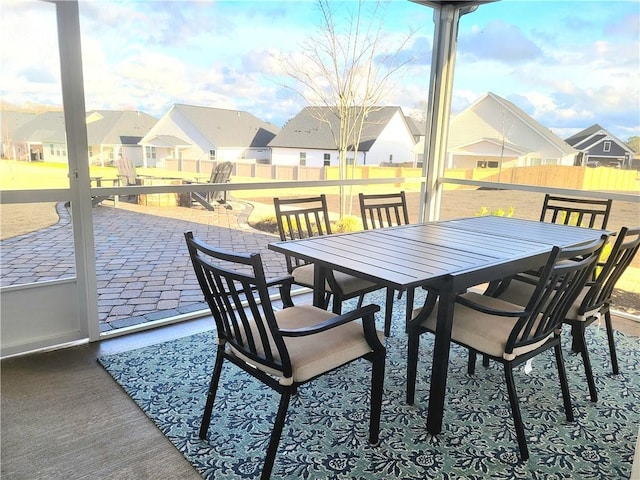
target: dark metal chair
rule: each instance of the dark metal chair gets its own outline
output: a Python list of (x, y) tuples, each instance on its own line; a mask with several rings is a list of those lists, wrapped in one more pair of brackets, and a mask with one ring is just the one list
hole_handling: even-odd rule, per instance
[(259, 254), (239, 254), (215, 248), (194, 237), (190, 231), (185, 236), (190, 256), (198, 281), (215, 321), (218, 341), (215, 362), (199, 434), (201, 440), (206, 438), (211, 419), (216, 394), (224, 360), (229, 361), (281, 394), (275, 422), (268, 445), (261, 479), (270, 478), (290, 399), (300, 385), (360, 358), (366, 359), (372, 363), (372, 372), (370, 396), (369, 443), (378, 445), (386, 352), (381, 342), (383, 333), (376, 331), (374, 316), (380, 307), (369, 305), (343, 315), (337, 315), (309, 305), (293, 306), (289, 297), (285, 298), (286, 308), (274, 312), (270, 299), (268, 288), (279, 286), (285, 297), (293, 278), (288, 277), (267, 281)]
[(563, 197), (546, 194), (541, 212), (540, 221), (600, 229), (606, 229), (612, 205), (612, 199), (605, 200), (568, 197)]
[[(545, 222), (606, 230), (612, 206), (612, 199), (594, 199), (570, 197), (563, 197), (547, 194), (546, 193), (541, 211), (540, 221)], [(491, 296), (500, 297), (504, 292), (512, 279), (491, 282), (487, 290)], [(515, 277), (516, 280), (523, 280), (530, 283), (533, 278), (534, 283), (539, 272), (529, 271)]]
[[(640, 247), (640, 227), (631, 228), (623, 227), (617, 236), (605, 260), (598, 263), (594, 278), (589, 281), (567, 313), (564, 322), (572, 327), (572, 350), (577, 353), (581, 353), (590, 394), (591, 401), (597, 402), (597, 393), (585, 337), (586, 328), (590, 325), (604, 317), (608, 340), (612, 369), (614, 375), (619, 373), (610, 309), (612, 293), (617, 282), (630, 264)], [(534, 285), (526, 281), (517, 281), (511, 283), (499, 299), (521, 305), (532, 292)], [(607, 253), (606, 247), (602, 255)]]
[[(410, 224), (409, 219), (405, 191), (398, 192), (400, 193), (382, 194), (369, 194), (359, 193), (359, 203), (363, 226), (365, 230)], [(390, 332), (394, 294), (394, 290), (388, 287), (387, 291), (385, 309), (385, 335), (389, 336)], [(407, 289), (406, 306), (406, 322), (410, 321), (413, 308), (415, 288)], [(398, 292), (398, 298), (401, 298), (403, 292)]]
[[(457, 296), (450, 340), (469, 349), (469, 374), (474, 374), (476, 354), (480, 353), (503, 364), (507, 389), (521, 458), (525, 461), (529, 456), (513, 373), (514, 367), (549, 349), (554, 347), (567, 421), (573, 421), (573, 414), (561, 346), (562, 323), (567, 313), (591, 276), (606, 239), (604, 235), (602, 238), (585, 246), (568, 249), (554, 247), (530, 297), (524, 306), (516, 305), (497, 298), (470, 292)], [(437, 301), (434, 295), (429, 295), (424, 307), (415, 311), (416, 315), (409, 324), (407, 383), (407, 403), (414, 404), (419, 342), (420, 334), (427, 332), (436, 333)]]
[[(285, 241), (332, 234), (326, 199), (326, 195), (323, 194), (317, 197), (295, 198), (274, 198), (275, 214), (281, 241)], [(351, 298), (359, 297), (358, 308), (362, 303), (364, 294), (383, 288), (379, 285), (341, 272), (329, 272), (325, 286), (325, 308), (327, 308), (331, 297), (333, 297), (332, 309), (334, 313), (340, 314), (342, 310), (342, 302)], [(294, 283), (310, 288), (314, 288), (314, 264), (286, 254), (287, 271), (294, 277)]]

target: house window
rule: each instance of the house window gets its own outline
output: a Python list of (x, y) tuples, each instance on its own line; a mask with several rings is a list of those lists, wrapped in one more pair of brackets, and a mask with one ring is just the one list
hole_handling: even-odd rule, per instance
[(145, 149), (146, 158), (149, 159), (156, 159), (156, 147), (150, 146), (146, 146)]
[(611, 150), (611, 141), (605, 141), (604, 143), (604, 147), (603, 151), (606, 152), (610, 152)]
[(300, 166), (306, 166), (306, 152), (300, 152), (299, 155), (299, 162)]
[(389, 156), (389, 163), (393, 163), (393, 156), (391, 153)]
[(54, 145), (52, 144), (50, 144), (50, 155), (54, 156), (53, 155), (55, 154)]
[(214, 150), (210, 150), (209, 153), (209, 160), (211, 161), (215, 161), (216, 159), (216, 151)]
[(326, 166), (330, 166), (330, 154), (325, 152), (323, 160), (323, 165)]
[(536, 157), (532, 157), (530, 161), (531, 162), (531, 166), (535, 166), (542, 165), (542, 158)]
[(92, 146), (88, 147), (88, 155), (90, 159), (93, 155), (92, 147), (90, 147)]
[(498, 168), (500, 162), (496, 161), (489, 161), (483, 160), (481, 161), (477, 161), (476, 167), (479, 168)]

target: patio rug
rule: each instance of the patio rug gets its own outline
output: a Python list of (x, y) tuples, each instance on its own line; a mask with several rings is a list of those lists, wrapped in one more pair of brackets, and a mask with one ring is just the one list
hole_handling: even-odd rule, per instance
[[(403, 329), (404, 298), (394, 305), (394, 329), (388, 345), (380, 446), (372, 447), (367, 443), (369, 362), (361, 360), (301, 387), (298, 396), (292, 400), (271, 478), (286, 479), (424, 479), (428, 478), (563, 479), (629, 478), (640, 417), (640, 340), (618, 333), (616, 338), (621, 374), (611, 375), (605, 329), (589, 328), (588, 339), (600, 400), (595, 404), (589, 401), (581, 357), (570, 353), (569, 335), (565, 335), (564, 349), (576, 422), (566, 423), (552, 351), (533, 360), (533, 369), (528, 375), (521, 369), (515, 375), (530, 452), (528, 462), (518, 462), (517, 449), (502, 367), (494, 362), (487, 370), (479, 364), (473, 377), (466, 374), (466, 350), (455, 346), (451, 350), (443, 432), (435, 437), (426, 432), (426, 416), (433, 341), (429, 334), (422, 337), (415, 406), (405, 405), (406, 336)], [(98, 359), (100, 363), (205, 479), (258, 479), (277, 407), (278, 395), (235, 367), (225, 362), (207, 441), (198, 439), (198, 430), (214, 359), (215, 335), (213, 331)], [(384, 304), (384, 298), (370, 293), (365, 302)], [(382, 316), (377, 319), (382, 328)]]

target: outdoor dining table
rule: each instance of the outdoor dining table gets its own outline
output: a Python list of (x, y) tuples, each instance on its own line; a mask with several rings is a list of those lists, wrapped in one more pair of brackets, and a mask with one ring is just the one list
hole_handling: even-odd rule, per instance
[(496, 216), (474, 217), (331, 235), (270, 243), (269, 249), (294, 256), (314, 263), (314, 306), (324, 306), (324, 286), (327, 271), (333, 270), (350, 274), (398, 290), (423, 286), (438, 294), (439, 302), (432, 366), (427, 421), (427, 430), (434, 435), (441, 432), (442, 426), (452, 324), (456, 295), (470, 287), (506, 277), (542, 266), (545, 262), (553, 246), (570, 247), (598, 239), (604, 231), (558, 224)]

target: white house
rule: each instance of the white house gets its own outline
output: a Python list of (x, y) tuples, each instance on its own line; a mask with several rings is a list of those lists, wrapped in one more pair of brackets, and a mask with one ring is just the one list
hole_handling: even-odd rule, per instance
[(175, 104), (157, 123), (140, 142), (144, 149), (144, 165), (151, 167), (164, 167), (167, 160), (188, 160), (218, 162), (244, 160), (268, 163), (271, 157), (269, 149), (267, 145), (279, 131), (277, 127), (243, 111)]
[(513, 167), (543, 165), (564, 165), (571, 166), (575, 164), (577, 151), (563, 140), (512, 103), (494, 94), (489, 92), (453, 118), (450, 124), (448, 147), (447, 168), (482, 168)]
[[(338, 152), (334, 135), (339, 132), (339, 119), (330, 107), (306, 107), (289, 121), (270, 143), (273, 165), (295, 165), (321, 167), (326, 166), (335, 166), (339, 164)], [(415, 164), (416, 156), (413, 150), (416, 142), (409, 125), (400, 107), (374, 107), (365, 120), (355, 162), (358, 165), (375, 165), (383, 163), (406, 163)]]

